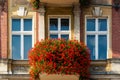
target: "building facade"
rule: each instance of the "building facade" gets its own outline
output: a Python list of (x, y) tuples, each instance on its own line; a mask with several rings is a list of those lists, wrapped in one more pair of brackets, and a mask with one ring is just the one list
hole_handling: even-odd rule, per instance
[(117, 10), (115, 6), (111, 6), (114, 5), (114, 1), (110, 0), (101, 0), (97, 1), (95, 0), (91, 0), (91, 1), (90, 5), (82, 5), (79, 0), (59, 0), (61, 1), (55, 0), (40, 0), (40, 6), (38, 10), (34, 9), (31, 5), (30, 0), (4, 0), (4, 2), (0, 1), (0, 55), (0, 80), (29, 80), (29, 65), (27, 55), (30, 48), (34, 47), (34, 44), (39, 40), (53, 38), (64, 38), (68, 40), (75, 39), (83, 42), (89, 47), (92, 61), (90, 70), (91, 74), (91, 80), (120, 80), (120, 59), (119, 34), (119, 18), (119, 7)]

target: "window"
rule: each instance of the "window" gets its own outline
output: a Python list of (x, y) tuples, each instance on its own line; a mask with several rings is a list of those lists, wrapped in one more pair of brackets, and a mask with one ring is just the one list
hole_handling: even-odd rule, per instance
[(103, 18), (99, 19), (101, 18), (97, 18), (91, 19), (93, 18), (89, 18), (87, 19), (86, 20), (86, 43), (89, 49), (90, 49), (91, 57), (92, 60), (103, 60), (107, 58), (107, 51), (108, 45), (107, 47), (108, 43), (108, 32), (107, 21), (106, 17), (105, 19)]
[(12, 30), (11, 28), (12, 32), (12, 37), (11, 35), (12, 39), (12, 58), (16, 60), (28, 59), (27, 58), (28, 55), (27, 55), (30, 48), (32, 48), (32, 36), (33, 38), (32, 31), (33, 31), (32, 28), (32, 19), (12, 19)]
[(63, 38), (67, 40), (70, 39), (70, 18), (49, 18), (49, 38), (53, 39), (58, 38)]

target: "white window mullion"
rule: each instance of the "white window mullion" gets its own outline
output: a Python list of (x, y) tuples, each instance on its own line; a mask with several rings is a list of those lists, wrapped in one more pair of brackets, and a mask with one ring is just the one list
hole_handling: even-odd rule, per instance
[(22, 33), (24, 29), (24, 21), (25, 20), (21, 19), (21, 29)]
[(98, 55), (99, 57), (98, 52), (98, 35), (96, 35), (95, 38), (95, 45), (96, 51), (95, 52), (96, 56), (95, 57), (97, 61), (98, 59)]
[(99, 57), (98, 52), (98, 25), (99, 27), (98, 22), (98, 17), (95, 21), (95, 27), (96, 25), (95, 29), (96, 27), (95, 31), (96, 29), (95, 33), (96, 31), (95, 36), (95, 43), (96, 53), (95, 51), (96, 56), (97, 57), (95, 57), (97, 61), (98, 59), (98, 55)]
[(99, 27), (98, 22), (98, 17), (95, 21), (96, 25), (95, 23), (96, 28), (95, 26), (96, 29), (97, 34), (98, 32), (98, 25)]
[(23, 61), (24, 57), (24, 38), (22, 34), (21, 36), (21, 58)]
[[(32, 35), (32, 45), (33, 47), (34, 40), (33, 35), (34, 37), (33, 30), (33, 25), (32, 28), (32, 32), (31, 30), (29, 31), (30, 30), (26, 31), (28, 30), (24, 31), (24, 19), (22, 18), (20, 18), (20, 30), (19, 31), (15, 30), (12, 31), (11, 34), (12, 35), (19, 35), (20, 37), (20, 54), (19, 59), (22, 60), (24, 60), (25, 59), (24, 54), (24, 47), (25, 49), (24, 44), (24, 35)], [(10, 44), (12, 47), (12, 36), (11, 37), (11, 44)], [(15, 57), (12, 58), (16, 59), (19, 57), (13, 56)], [(12, 51), (11, 53), (13, 52), (11, 48), (11, 52)], [(16, 43), (15, 41), (14, 45)], [(15, 52), (14, 54), (15, 56)], [(31, 18), (30, 17), (30, 19), (31, 19)], [(15, 27), (15, 26), (14, 25), (14, 27)], [(17, 46), (17, 45), (16, 44), (16, 46)], [(16, 52), (16, 54), (17, 54), (17, 53)], [(13, 55), (13, 54), (12, 54), (12, 55)]]
[(58, 18), (58, 38), (61, 38), (61, 18)]
[[(103, 28), (103, 31), (101, 26), (98, 25), (100, 25), (99, 22), (99, 18), (95, 18), (95, 31), (87, 31), (85, 28), (86, 34), (85, 32), (86, 37), (85, 35), (86, 45), (87, 43), (87, 35), (95, 35), (95, 60), (103, 59), (101, 58), (102, 56), (102, 54), (105, 55), (102, 53), (99, 53), (99, 35), (106, 35), (107, 37), (107, 59), (108, 57), (108, 52), (109, 40), (108, 42), (109, 38), (109, 32), (108, 34), (109, 30), (109, 27), (108, 29), (109, 24), (108, 23), (108, 19), (107, 22), (107, 30), (106, 32)], [(86, 27), (87, 29), (87, 24)], [(104, 24), (103, 22), (102, 24)], [(106, 19), (106, 18), (105, 17), (105, 19)], [(87, 22), (87, 21), (86, 20), (86, 22)], [(105, 25), (105, 27), (106, 27), (106, 26)], [(93, 50), (93, 52), (94, 52), (94, 51)], [(100, 54), (101, 54), (101, 55), (100, 56)]]
[(24, 55), (23, 51), (24, 47), (23, 49), (24, 42), (23, 44), (23, 29), (24, 23), (22, 18), (21, 20), (21, 60), (25, 59), (24, 58), (23, 53)]

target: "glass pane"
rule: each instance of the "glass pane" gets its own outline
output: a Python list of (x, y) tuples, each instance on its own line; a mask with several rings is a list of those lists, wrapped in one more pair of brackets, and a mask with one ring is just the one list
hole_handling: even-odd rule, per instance
[(58, 19), (50, 19), (50, 30), (56, 31), (57, 29), (58, 31)]
[(101, 31), (107, 31), (107, 19), (99, 19), (98, 22), (98, 30)]
[(95, 60), (95, 35), (87, 35), (87, 45), (90, 50), (91, 58), (93, 60)]
[(32, 31), (32, 19), (24, 19), (24, 31)]
[(68, 40), (69, 40), (69, 34), (63, 34), (62, 33), (61, 38)]
[(69, 30), (69, 19), (61, 19), (61, 30)]
[(87, 31), (95, 31), (95, 19), (87, 19)]
[(107, 53), (107, 36), (105, 35), (99, 35), (98, 40), (98, 45), (99, 53), (98, 51), (99, 55), (99, 57), (98, 55), (99, 59), (106, 59)]
[(12, 19), (12, 31), (20, 31), (20, 27), (21, 25), (20, 19)]
[(24, 35), (24, 59), (28, 59), (28, 52), (32, 47), (32, 35)]
[(57, 39), (58, 38), (58, 34), (50, 34), (50, 38), (53, 39)]
[(21, 52), (21, 40), (20, 35), (12, 35), (12, 58), (15, 59), (21, 59), (21, 54), (20, 56)]

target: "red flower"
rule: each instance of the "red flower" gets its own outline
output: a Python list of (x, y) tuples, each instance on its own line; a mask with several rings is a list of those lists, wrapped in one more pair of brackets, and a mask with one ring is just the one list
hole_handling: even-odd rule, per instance
[(89, 70), (88, 72), (90, 65), (90, 55), (88, 49), (84, 44), (79, 42), (75, 40), (70, 40), (66, 41), (68, 40), (58, 39), (53, 39), (48, 40), (42, 40), (41, 42), (37, 42), (34, 47), (35, 48), (32, 48), (29, 52), (29, 61), (30, 65), (32, 68), (30, 70), (31, 77), (34, 78), (39, 75), (39, 73), (45, 72), (46, 73), (50, 74), (54, 73), (61, 74), (78, 74), (83, 77), (87, 77), (88, 79), (89, 75)]

